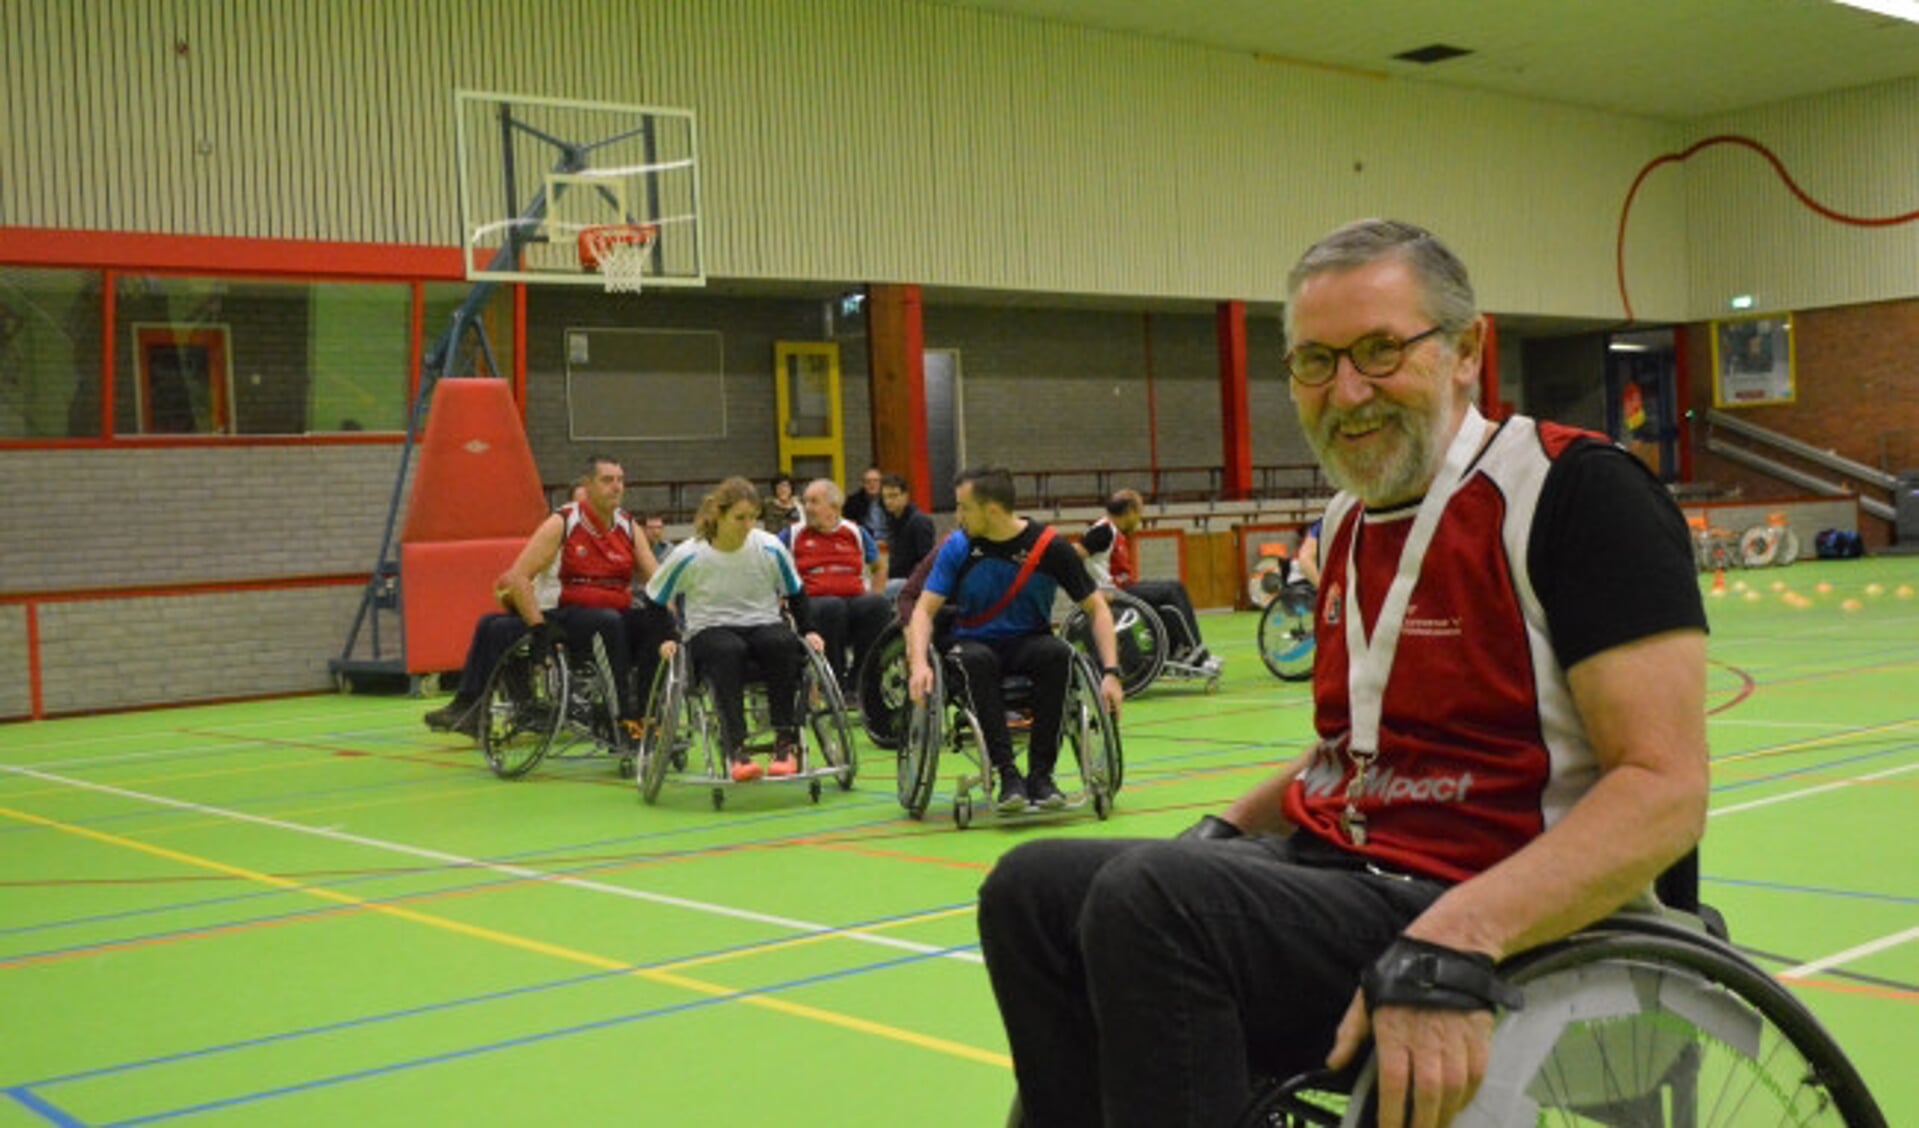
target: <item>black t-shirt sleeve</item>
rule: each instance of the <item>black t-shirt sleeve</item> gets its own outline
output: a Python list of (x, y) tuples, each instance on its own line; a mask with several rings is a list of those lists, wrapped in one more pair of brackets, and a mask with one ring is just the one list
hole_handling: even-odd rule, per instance
[(1073, 548), (1068, 537), (1056, 535), (1046, 549), (1040, 567), (1057, 582), (1075, 604), (1082, 602), (1096, 591), (1096, 585), (1088, 573), (1084, 562)]
[(1690, 532), (1682, 514), (1663, 485), (1629, 453), (1601, 441), (1579, 440), (1556, 460), (1543, 486), (1528, 548), (1529, 571), (1543, 608), (1561, 667), (1568, 669), (1595, 653), (1659, 633), (1684, 628), (1707, 629), (1706, 617), (1693, 562)]
[(1099, 524), (1088, 529), (1079, 539), (1081, 545), (1089, 555), (1096, 555), (1112, 547), (1114, 530), (1111, 525)]

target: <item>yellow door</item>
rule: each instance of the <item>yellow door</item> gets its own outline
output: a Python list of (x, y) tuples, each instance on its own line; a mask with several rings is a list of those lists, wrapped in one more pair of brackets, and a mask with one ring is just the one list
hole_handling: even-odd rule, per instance
[(842, 484), (845, 480), (840, 383), (839, 346), (831, 342), (775, 342), (780, 465), (803, 488), (806, 481), (823, 477)]

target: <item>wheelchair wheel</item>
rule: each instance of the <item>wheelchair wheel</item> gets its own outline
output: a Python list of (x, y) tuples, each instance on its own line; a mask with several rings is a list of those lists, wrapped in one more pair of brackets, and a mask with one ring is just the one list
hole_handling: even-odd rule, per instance
[(1103, 820), (1110, 811), (1110, 799), (1118, 793), (1123, 782), (1123, 758), (1118, 727), (1106, 710), (1099, 693), (1100, 677), (1092, 663), (1083, 655), (1077, 655), (1069, 689), (1064, 734), (1078, 763), (1084, 788), (1093, 802), (1096, 814)]
[(565, 723), (571, 686), (566, 660), (556, 652), (537, 663), (533, 661), (531, 637), (522, 637), (502, 655), (489, 676), (481, 706), (484, 710), (478, 741), (482, 753), (493, 772), (503, 780), (522, 776), (539, 763)]
[(896, 622), (885, 628), (864, 657), (856, 678), (857, 691), (859, 695), (862, 727), (874, 746), (890, 750), (898, 747), (907, 700), (906, 686), (908, 674), (904, 625)]
[(1769, 566), (1775, 562), (1782, 538), (1771, 527), (1761, 525), (1747, 529), (1740, 537), (1737, 550), (1740, 563), (1743, 567), (1754, 568)]
[(910, 818), (922, 818), (931, 799), (941, 747), (945, 739), (946, 709), (944, 681), (938, 656), (933, 657), (934, 683), (925, 700), (917, 704), (907, 703), (907, 717), (897, 751), (896, 771), (897, 797)]
[(1284, 681), (1306, 681), (1312, 678), (1315, 649), (1314, 625), (1316, 593), (1310, 584), (1296, 584), (1289, 587), (1268, 603), (1262, 612), (1258, 628), (1258, 644), (1262, 661), (1273, 675)]
[[(836, 778), (841, 791), (851, 790), (857, 771), (857, 755), (841, 691), (824, 656), (807, 646), (808, 667), (801, 691), (805, 722), (812, 735), (815, 747), (824, 765), (836, 770)], [(816, 779), (810, 787), (817, 802), (819, 785)]]
[(648, 712), (652, 722), (647, 730), (640, 757), (639, 782), (641, 796), (648, 805), (656, 802), (675, 755), (685, 704), (686, 684), (689, 668), (685, 651), (681, 648), (670, 661), (659, 664), (650, 696)]
[[(1171, 639), (1161, 617), (1148, 603), (1125, 591), (1114, 591), (1106, 595), (1114, 622), (1120, 678), (1124, 695), (1130, 698), (1144, 691), (1157, 679), (1166, 661)], [(1060, 632), (1080, 653), (1092, 658), (1097, 666), (1097, 654), (1091, 632), (1090, 619), (1083, 610), (1075, 608), (1061, 626)]]
[[(1575, 1123), (1729, 1128), (1754, 1123), (1881, 1128), (1887, 1123), (1854, 1067), (1813, 1016), (1789, 991), (1726, 945), (1668, 922), (1613, 920), (1505, 964), (1507, 977), (1525, 990), (1525, 1009), (1502, 1015), (1495, 1031), (1488, 1073), (1461, 1123)], [(1371, 1107), (1371, 1066), (1360, 1077), (1347, 1119)]]

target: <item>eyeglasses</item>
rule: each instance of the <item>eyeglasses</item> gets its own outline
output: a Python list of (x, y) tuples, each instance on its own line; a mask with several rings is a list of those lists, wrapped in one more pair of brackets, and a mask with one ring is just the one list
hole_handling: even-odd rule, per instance
[(1343, 349), (1315, 344), (1299, 346), (1287, 353), (1284, 362), (1292, 378), (1303, 386), (1320, 386), (1334, 379), (1341, 355), (1347, 357), (1360, 374), (1369, 378), (1382, 379), (1394, 375), (1402, 365), (1409, 348), (1442, 331), (1438, 325), (1403, 340), (1390, 334), (1376, 333), (1361, 337)]

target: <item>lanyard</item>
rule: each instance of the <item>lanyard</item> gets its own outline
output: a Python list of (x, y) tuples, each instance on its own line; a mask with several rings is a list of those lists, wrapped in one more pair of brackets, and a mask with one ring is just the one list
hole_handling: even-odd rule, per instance
[(1341, 825), (1355, 845), (1365, 845), (1367, 821), (1356, 805), (1363, 796), (1369, 770), (1378, 753), (1383, 699), (1410, 599), (1438, 523), (1452, 496), (1465, 481), (1465, 471), (1480, 449), (1487, 423), (1475, 407), (1468, 403), (1467, 412), (1428, 491), (1420, 505), (1398, 562), (1397, 570), (1379, 612), (1370, 641), (1367, 637), (1360, 608), (1357, 561), (1361, 525), (1356, 525), (1345, 563), (1344, 615), (1348, 655), (1349, 737), (1347, 749), (1356, 769), (1347, 787)]

